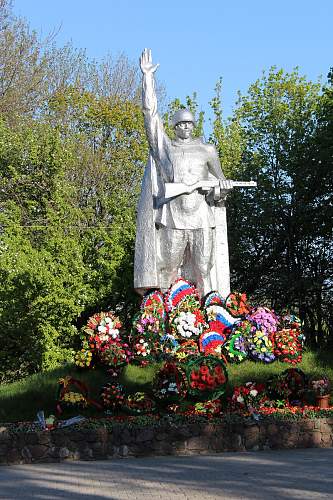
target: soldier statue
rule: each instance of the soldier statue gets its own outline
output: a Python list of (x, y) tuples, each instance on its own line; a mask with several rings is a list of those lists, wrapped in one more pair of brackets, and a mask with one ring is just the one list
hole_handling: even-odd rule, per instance
[(166, 133), (157, 109), (154, 74), (159, 65), (152, 62), (151, 50), (145, 48), (140, 59), (142, 75), (142, 96), (145, 127), (148, 140), (150, 153), (142, 184), (141, 194), (138, 206), (134, 270), (134, 288), (141, 294), (150, 289), (157, 288), (165, 291), (180, 275), (195, 284), (202, 296), (213, 290), (217, 290), (225, 296), (230, 292), (229, 266), (225, 204), (226, 196), (235, 183), (226, 179), (221, 169), (219, 158), (214, 145), (203, 142), (202, 138), (192, 137), (196, 119), (188, 109), (179, 109), (173, 116), (172, 123), (176, 138), (170, 139)]

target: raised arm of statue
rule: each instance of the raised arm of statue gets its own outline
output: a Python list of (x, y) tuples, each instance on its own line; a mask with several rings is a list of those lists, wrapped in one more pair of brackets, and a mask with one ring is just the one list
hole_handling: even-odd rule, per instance
[(147, 137), (149, 144), (151, 153), (164, 180), (169, 182), (173, 180), (173, 171), (171, 162), (169, 158), (169, 149), (170, 141), (164, 130), (163, 124), (158, 114), (157, 105), (157, 100), (155, 86), (154, 74), (159, 65), (152, 62), (151, 49), (144, 49), (140, 58), (140, 66), (143, 74), (142, 85), (142, 97), (143, 109), (145, 120), (145, 125)]

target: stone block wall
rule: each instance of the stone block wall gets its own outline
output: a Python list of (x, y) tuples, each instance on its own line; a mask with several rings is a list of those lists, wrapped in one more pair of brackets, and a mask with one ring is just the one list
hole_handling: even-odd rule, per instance
[(4, 425), (0, 426), (0, 464), (13, 464), (59, 462), (65, 460), (87, 460), (110, 459), (117, 457), (137, 456), (209, 454), (228, 451), (252, 451), (285, 448), (333, 447), (333, 418), (319, 418), (290, 421), (252, 422), (247, 421), (242, 424), (191, 423), (179, 425), (161, 424), (155, 427), (126, 427), (122, 425), (115, 425), (112, 431), (102, 428), (91, 430), (58, 429), (42, 432), (13, 433)]

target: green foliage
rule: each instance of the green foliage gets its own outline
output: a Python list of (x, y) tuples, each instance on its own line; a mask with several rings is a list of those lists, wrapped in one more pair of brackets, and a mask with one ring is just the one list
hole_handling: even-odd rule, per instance
[(218, 152), (220, 159), (223, 172), (226, 177), (233, 180), (237, 180), (240, 174), (241, 162), (246, 140), (241, 126), (239, 120), (236, 116), (231, 119), (229, 119), (226, 124), (223, 120), (222, 99), (222, 79), (220, 78), (215, 87), (215, 95), (210, 104), (214, 114), (214, 118), (212, 122), (212, 132), (210, 140), (215, 146)]
[(329, 242), (332, 234), (332, 219), (327, 219), (332, 191), (332, 157), (325, 165), (316, 158), (315, 154), (321, 105), (320, 85), (308, 82), (295, 71), (289, 74), (272, 68), (269, 72), (251, 86), (247, 95), (240, 97), (235, 114), (236, 119), (242, 128), (244, 147), (238, 170), (239, 175), (246, 179), (252, 178), (258, 181), (257, 189), (234, 192), (229, 201), (230, 252), (233, 271), (233, 287), (241, 289), (276, 307), (287, 306), (297, 308), (305, 324), (309, 341), (314, 339), (309, 319), (319, 295), (322, 304), (325, 284), (329, 278), (332, 259), (332, 248)]
[[(55, 413), (55, 403), (58, 379), (67, 375), (83, 381), (91, 391), (89, 396), (98, 401), (100, 389), (105, 382), (105, 372), (101, 370), (79, 370), (71, 364), (64, 367), (50, 370), (29, 376), (22, 380), (0, 385), (0, 421), (4, 422), (28, 420), (34, 420), (37, 412), (43, 409), (47, 415)], [(235, 364), (228, 364), (228, 375), (229, 393), (233, 387), (251, 381), (263, 382), (268, 380), (273, 375), (283, 372), (289, 366), (279, 362), (269, 364), (255, 363), (251, 361), (244, 361), (241, 365)], [(134, 393), (138, 391), (150, 392), (155, 373), (159, 370), (161, 364), (152, 364), (145, 367), (130, 365), (126, 367), (121, 375), (120, 381), (124, 386), (127, 393)], [(328, 352), (306, 352), (303, 357), (303, 361), (297, 366), (311, 378), (317, 378), (325, 374), (333, 381), (333, 371), (332, 358)]]
[(0, 273), (2, 282), (0, 297), (1, 340), (4, 347), (0, 355), (0, 379), (7, 380), (18, 378), (35, 371), (49, 369), (71, 359), (77, 330), (91, 312), (101, 308), (121, 307), (125, 321), (130, 315), (131, 307), (135, 307), (132, 289), (132, 268), (135, 231), (135, 208), (139, 182), (147, 152), (140, 109), (133, 103), (100, 98), (69, 89), (69, 104), (77, 113), (77, 121), (71, 118), (70, 123), (62, 121), (52, 107), (47, 121), (24, 121), (13, 130), (1, 122), (0, 163), (2, 173), (0, 197), (1, 251)]

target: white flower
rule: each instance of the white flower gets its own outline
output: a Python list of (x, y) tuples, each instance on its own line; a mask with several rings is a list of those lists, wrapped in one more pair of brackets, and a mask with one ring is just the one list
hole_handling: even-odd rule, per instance
[(240, 394), (237, 398), (237, 402), (240, 403), (244, 403), (244, 399)]
[(98, 326), (98, 331), (101, 333), (106, 333), (107, 331), (106, 327), (104, 326)]
[(254, 389), (252, 389), (249, 394), (254, 397), (258, 395), (258, 391)]

